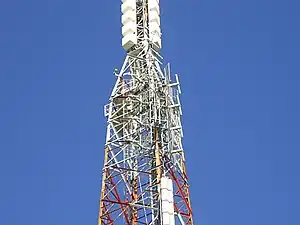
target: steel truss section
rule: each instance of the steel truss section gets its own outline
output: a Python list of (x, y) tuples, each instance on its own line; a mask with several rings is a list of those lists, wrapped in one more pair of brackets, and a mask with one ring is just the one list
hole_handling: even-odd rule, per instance
[(117, 75), (117, 81), (110, 98), (109, 104), (105, 106), (105, 113), (107, 117), (107, 133), (105, 151), (105, 155), (99, 224), (116, 224), (120, 221), (130, 224), (161, 224), (160, 201), (160, 180), (162, 176), (168, 176), (174, 181), (174, 200), (175, 212), (181, 224), (192, 224), (192, 213), (188, 190), (188, 180), (186, 175), (184, 154), (181, 141), (183, 134), (180, 120), (181, 112), (181, 106), (179, 98), (180, 90), (180, 85), (177, 74), (175, 83), (171, 83), (170, 68), (169, 64), (162, 72), (158, 58), (150, 47), (147, 51), (142, 51), (136, 56), (128, 55), (121, 70)]

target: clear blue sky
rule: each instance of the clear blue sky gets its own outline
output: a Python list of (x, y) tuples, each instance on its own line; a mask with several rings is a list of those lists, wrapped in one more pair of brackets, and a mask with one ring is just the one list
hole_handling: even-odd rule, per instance
[[(299, 104), (300, 90), (300, 77), (299, 60), (300, 56), (299, 1), (285, 0), (195, 0), (183, 1), (161, 0), (164, 54), (166, 61), (171, 61), (173, 70), (181, 75), (184, 131), (184, 141), (195, 221), (199, 225), (300, 225), (300, 164), (300, 108)], [(13, 0), (0, 2), (0, 184), (0, 225), (96, 225), (105, 133), (105, 119), (103, 115), (103, 106), (107, 101), (114, 82), (113, 69), (121, 66), (125, 54), (120, 44), (120, 0), (115, 0)]]

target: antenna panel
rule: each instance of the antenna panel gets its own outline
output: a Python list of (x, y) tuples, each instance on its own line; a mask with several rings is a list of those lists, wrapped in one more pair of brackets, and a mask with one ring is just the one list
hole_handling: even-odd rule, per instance
[(132, 47), (137, 44), (137, 30), (136, 11), (136, 1), (134, 0), (122, 0), (123, 4), (122, 2), (121, 10), (123, 14), (122, 17), (122, 33), (123, 37), (122, 40), (122, 44), (123, 48), (127, 51), (128, 50)]
[(156, 49), (157, 50), (161, 49), (161, 38), (160, 19), (160, 14), (159, 1), (157, 0), (148, 0), (148, 8), (149, 26), (149, 34), (150, 40), (154, 45), (154, 46)]

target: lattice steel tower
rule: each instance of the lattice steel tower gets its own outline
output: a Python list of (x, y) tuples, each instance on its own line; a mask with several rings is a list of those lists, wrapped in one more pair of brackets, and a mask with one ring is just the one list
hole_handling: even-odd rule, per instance
[(160, 17), (159, 0), (122, 0), (122, 45), (128, 54), (120, 71), (114, 70), (117, 80), (108, 103), (105, 107), (105, 115), (107, 119), (107, 130), (99, 216), (97, 225), (114, 224), (134, 225), (143, 224), (160, 225), (189, 224), (193, 225), (191, 205), (189, 195), (184, 153), (181, 140), (183, 135), (180, 118), (182, 114), (179, 96), (181, 92), (178, 77), (175, 73), (175, 82), (171, 82), (170, 64), (163, 69), (161, 67), (162, 58), (160, 54), (161, 44)]

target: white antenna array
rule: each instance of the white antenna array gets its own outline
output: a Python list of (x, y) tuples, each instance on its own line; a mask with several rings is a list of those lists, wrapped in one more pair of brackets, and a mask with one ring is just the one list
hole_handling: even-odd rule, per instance
[(147, 8), (139, 7), (139, 3), (142, 6), (144, 1), (128, 0), (122, 0), (122, 4), (121, 8), (122, 14), (122, 33), (123, 37), (122, 40), (122, 45), (125, 50), (128, 51), (133, 47), (137, 45), (139, 41), (147, 40), (153, 43), (157, 51), (161, 49), (161, 38), (160, 19), (160, 15), (159, 0), (148, 0)]

